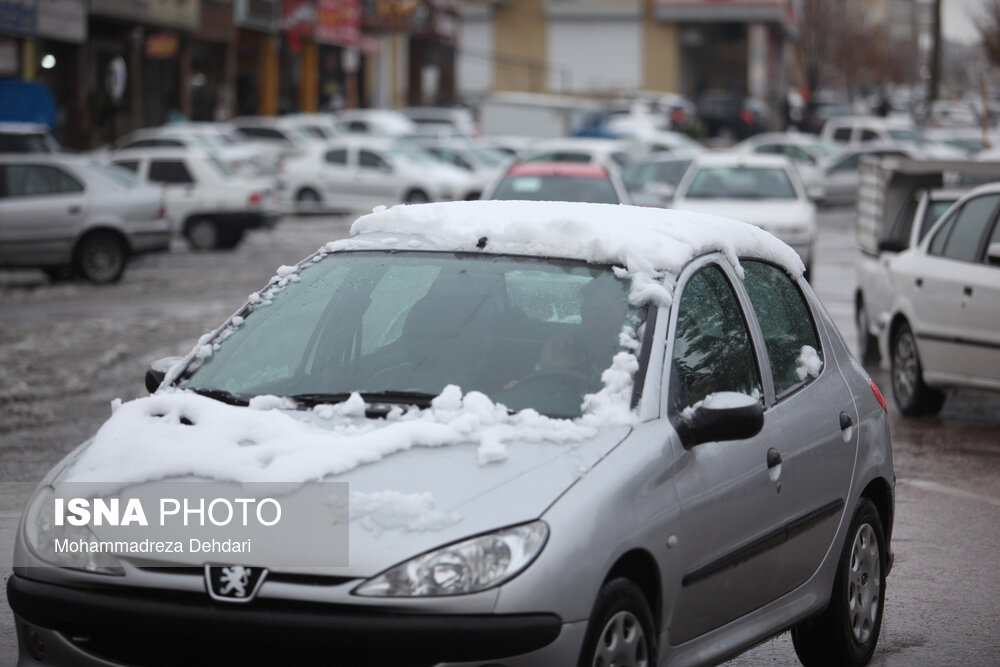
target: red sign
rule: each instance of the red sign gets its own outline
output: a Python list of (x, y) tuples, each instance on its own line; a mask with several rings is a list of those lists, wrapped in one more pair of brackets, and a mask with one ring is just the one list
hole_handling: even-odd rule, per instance
[(313, 36), (313, 29), (316, 19), (316, 6), (312, 0), (284, 0), (282, 7), (282, 30), (298, 38), (308, 38)]
[(361, 12), (360, 0), (318, 0), (315, 33), (315, 40), (323, 42), (351, 46), (357, 46), (360, 40)]

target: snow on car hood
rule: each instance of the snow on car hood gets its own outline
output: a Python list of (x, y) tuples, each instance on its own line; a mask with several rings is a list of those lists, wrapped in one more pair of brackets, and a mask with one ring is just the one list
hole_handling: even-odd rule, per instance
[(528, 409), (512, 415), (476, 391), (464, 395), (451, 385), (425, 410), (394, 409), (385, 419), (365, 418), (365, 404), (357, 394), (344, 404), (318, 406), (310, 410), (290, 410), (286, 399), (259, 397), (248, 407), (232, 406), (183, 390), (167, 391), (116, 406), (111, 417), (61, 474), (58, 482), (97, 482), (111, 491), (150, 480), (197, 478), (241, 482), (307, 483), (311, 481), (347, 481), (350, 486), (350, 560), (357, 575), (369, 575), (417, 553), (463, 537), (536, 518), (629, 432), (629, 424), (586, 418), (571, 420), (548, 418)]

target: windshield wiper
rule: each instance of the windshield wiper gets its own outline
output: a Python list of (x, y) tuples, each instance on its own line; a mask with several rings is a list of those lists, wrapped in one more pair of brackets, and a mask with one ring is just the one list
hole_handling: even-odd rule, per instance
[[(420, 407), (429, 407), (431, 402), (437, 395), (433, 393), (409, 391), (384, 391), (380, 392), (358, 392), (364, 401), (369, 404), (374, 403), (411, 404)], [(312, 406), (322, 404), (333, 404), (345, 402), (351, 395), (351, 393), (312, 393), (296, 394), (288, 397), (303, 405)]]
[(232, 392), (227, 390), (214, 388), (190, 388), (190, 390), (200, 395), (232, 405), (241, 406), (245, 406), (249, 405), (250, 397)]

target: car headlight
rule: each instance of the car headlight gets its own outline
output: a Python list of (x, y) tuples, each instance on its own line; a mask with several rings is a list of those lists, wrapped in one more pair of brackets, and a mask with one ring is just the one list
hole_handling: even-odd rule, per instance
[(87, 526), (74, 526), (70, 525), (56, 526), (55, 521), (55, 495), (53, 487), (45, 486), (37, 492), (29, 502), (25, 516), (24, 533), (29, 549), (39, 558), (48, 564), (96, 573), (114, 575), (123, 575), (124, 571), (116, 557), (109, 553), (102, 552), (99, 547), (93, 549), (67, 548), (67, 545), (100, 544), (99, 540)]
[(386, 597), (427, 597), (469, 594), (495, 587), (517, 576), (537, 557), (546, 542), (549, 531), (545, 522), (538, 521), (483, 535), (452, 544), (421, 555), (395, 566), (362, 584), (354, 591), (356, 595)]

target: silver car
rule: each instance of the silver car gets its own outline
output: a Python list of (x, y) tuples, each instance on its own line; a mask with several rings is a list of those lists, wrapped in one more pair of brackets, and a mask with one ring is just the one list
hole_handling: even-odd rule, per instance
[[(797, 253), (757, 227), (718, 217), (618, 205), (474, 201), (390, 207), (358, 219), (349, 238), (332, 243), (277, 276), (186, 357), (153, 364), (146, 379), (154, 394), (119, 405), (99, 432), (44, 479), (22, 519), (7, 595), (16, 617), (23, 666), (44, 653), (52, 665), (202, 664), (495, 665), (518, 666), (700, 664), (719, 662), (789, 628), (804, 663), (866, 664), (877, 645), (890, 566), (894, 476), (886, 410), (878, 389), (853, 357), (805, 279)], [(57, 485), (90, 481), (121, 494), (157, 479), (266, 483), (285, 506), (320, 483), (349, 483), (349, 511), (336, 501), (312, 503), (287, 536), (238, 553), (138, 554), (112, 547), (73, 559), (53, 543), (105, 539), (112, 527), (84, 519), (61, 527), (51, 508)], [(350, 533), (346, 560), (318, 545), (336, 529)]]
[(163, 188), (140, 185), (130, 173), (118, 168), (100, 164), (87, 157), (54, 153), (50, 154), (0, 154), (0, 268), (41, 268), (52, 278), (66, 278), (76, 273), (95, 283), (111, 283), (120, 279), (131, 254), (169, 250), (171, 234), (170, 220), (165, 218)]

